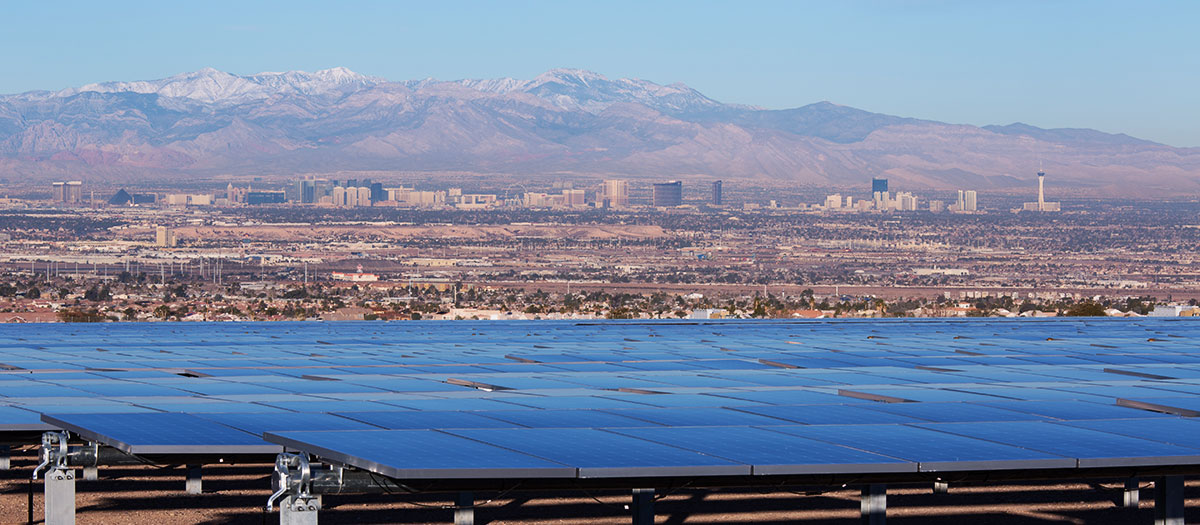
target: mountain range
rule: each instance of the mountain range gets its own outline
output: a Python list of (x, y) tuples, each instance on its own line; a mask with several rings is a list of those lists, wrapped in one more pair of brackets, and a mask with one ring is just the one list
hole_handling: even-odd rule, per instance
[(38, 91), (0, 96), (0, 175), (29, 180), (65, 177), (101, 180), (137, 178), (190, 178), (220, 175), (285, 175), (355, 171), (438, 174), (445, 173), (536, 177), (593, 176), (652, 180), (717, 178), (766, 184), (830, 186), (864, 185), (873, 177), (889, 177), (894, 187), (916, 189), (999, 189), (1032, 187), (1039, 166), (1049, 173), (1047, 183), (1075, 192), (1105, 194), (1200, 194), (1200, 148), (1177, 148), (1124, 135), (1085, 129), (1044, 129), (1019, 123), (979, 127), (879, 114), (827, 102), (780, 110), (718, 102), (683, 84), (663, 85), (640, 79), (612, 79), (586, 70), (554, 69), (529, 80), (513, 79), (392, 81), (335, 68), (309, 73), (297, 71), (239, 76), (210, 68), (151, 81), (109, 82), (56, 91)]

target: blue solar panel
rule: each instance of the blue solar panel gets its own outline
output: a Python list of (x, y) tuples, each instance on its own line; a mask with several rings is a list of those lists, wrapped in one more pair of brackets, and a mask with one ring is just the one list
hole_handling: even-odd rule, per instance
[(130, 454), (268, 454), (280, 451), (280, 447), (266, 443), (256, 436), (194, 415), (174, 413), (150, 413), (146, 414), (47, 414), (42, 416), (43, 421), (79, 435), (85, 439), (113, 447)]
[(773, 431), (749, 427), (675, 427), (671, 428), (627, 428), (610, 430), (617, 433), (687, 449), (752, 465), (754, 475), (858, 473), (915, 472), (918, 468), (915, 463)]
[(1106, 404), (1081, 401), (1017, 401), (1000, 400), (978, 403), (972, 403), (1029, 414), (1064, 420), (1108, 419), (1152, 417), (1159, 414), (1147, 411)]
[(859, 405), (866, 409), (909, 417), (932, 422), (966, 422), (1043, 420), (1048, 418), (1041, 416), (975, 404), (965, 403), (876, 403), (869, 405)]
[(385, 430), (381, 431), (278, 432), (265, 434), (265, 439), (295, 449), (304, 450), (345, 464), (362, 468), (396, 479), (414, 479), (521, 478), (525, 477), (546, 478), (573, 478), (577, 472), (575, 468), (511, 450), (436, 431), (424, 430)]
[(765, 427), (777, 431), (919, 463), (920, 471), (1004, 470), (1048, 468), (1076, 468), (1075, 459), (988, 441), (939, 432), (932, 430), (902, 425), (829, 425), (816, 426)]
[(586, 428), (646, 426), (651, 424), (644, 421), (597, 410), (582, 409), (580, 410), (517, 410), (489, 411), (481, 415), (524, 427), (537, 428)]
[(665, 426), (721, 426), (766, 425), (779, 424), (781, 420), (765, 416), (730, 409), (714, 407), (705, 408), (631, 409), (609, 410), (604, 411)]
[[(0, 403), (15, 407), (0, 411), (0, 433), (6, 414), (24, 422), (22, 411), (56, 414), (169, 411), (199, 415), (262, 412), (264, 417), (236, 416), (252, 433), (276, 413), (297, 429), (314, 430), (325, 421), (351, 421), (333, 416), (305, 419), (303, 413), (374, 413), (394, 427), (422, 429), (457, 426), (548, 429), (641, 426), (728, 425), (725, 429), (685, 430), (731, 449), (736, 436), (766, 435), (744, 425), (787, 426), (799, 423), (838, 427), (850, 437), (860, 432), (845, 423), (870, 423), (891, 433), (931, 432), (894, 424), (900, 422), (994, 422), (1050, 419), (1085, 422), (1114, 418), (1147, 418), (1166, 429), (1179, 419), (1169, 415), (1113, 405), (1115, 400), (1156, 400), (1177, 413), (1200, 409), (1189, 396), (1200, 393), (1200, 357), (1193, 355), (1200, 323), (1152, 319), (1110, 321), (1050, 320), (985, 320), (785, 321), (721, 321), (673, 325), (653, 322), (440, 323), (436, 322), (362, 324), (300, 323), (193, 325), (76, 325), (52, 331), (0, 325), (0, 362), (29, 370), (0, 370)], [(1066, 459), (1053, 455), (1020, 458), (997, 442), (941, 433), (937, 439), (918, 433), (906, 441), (934, 440), (948, 448), (974, 446), (982, 455), (960, 454), (968, 460), (942, 461), (941, 451), (919, 450), (900, 442), (892, 452), (870, 448), (871, 437), (830, 444), (834, 436), (821, 434), (822, 447), (855, 449), (900, 457), (900, 464), (920, 462), (921, 469), (1018, 468), (1023, 461), (1037, 468)], [(837, 395), (838, 390), (912, 399), (918, 403), (883, 403)], [(500, 387), (491, 392), (448, 383), (451, 378)], [(547, 364), (519, 363), (512, 356), (544, 360)], [(664, 394), (617, 392), (620, 387)], [(180, 377), (180, 369), (192, 370), (195, 377)], [(829, 368), (783, 368), (767, 364)]]
[(268, 431), (308, 430), (315, 431), (344, 430), (378, 430), (380, 427), (345, 418), (323, 413), (220, 413), (216, 414), (204, 414), (199, 417), (213, 421), (256, 435)]
[(1074, 421), (1064, 421), (1057, 424), (1087, 429), (1182, 446), (1200, 450), (1200, 422), (1190, 418), (1151, 418), (1145, 419), (1098, 420)]
[(532, 408), (549, 409), (595, 409), (643, 407), (649, 406), (638, 402), (642, 395), (632, 395), (616, 397), (584, 396), (528, 396), (517, 398), (509, 398), (504, 401), (517, 405)]
[(0, 431), (33, 431), (52, 430), (57, 427), (43, 423), (38, 412), (7, 406), (0, 406)]
[(581, 478), (649, 476), (744, 475), (752, 473), (750, 466), (674, 447), (595, 429), (543, 428), (519, 428), (515, 429), (492, 429), (454, 430), (448, 432), (482, 442), (540, 457), (559, 463), (577, 467)]
[(340, 412), (336, 415), (364, 422), (384, 429), (431, 429), (454, 428), (500, 428), (517, 426), (511, 423), (485, 417), (472, 412), (440, 411), (382, 411), (380, 412)]
[[(773, 405), (771, 406), (745, 407), (738, 407), (737, 410), (774, 418), (785, 421), (813, 425), (844, 424), (871, 424), (919, 422), (923, 420), (897, 414), (870, 410), (861, 406), (849, 405)], [(898, 404), (909, 405), (907, 402)]]
[(922, 427), (955, 434), (1009, 444), (1020, 447), (1078, 459), (1080, 468), (1196, 464), (1200, 464), (1200, 450), (1102, 432), (1044, 422), (985, 422), (981, 423), (953, 423), (921, 424)]

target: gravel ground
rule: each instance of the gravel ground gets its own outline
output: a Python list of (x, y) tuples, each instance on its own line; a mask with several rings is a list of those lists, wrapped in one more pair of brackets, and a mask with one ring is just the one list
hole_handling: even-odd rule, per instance
[[(269, 494), (271, 466), (264, 465), (205, 468), (203, 495), (187, 495), (183, 490), (183, 468), (144, 467), (101, 469), (99, 481), (77, 481), (77, 523), (81, 525), (105, 524), (164, 525), (187, 524), (249, 524), (278, 523), (278, 515), (265, 515), (262, 508)], [(1099, 483), (1013, 483), (952, 486), (949, 494), (932, 494), (929, 487), (888, 487), (888, 522), (903, 524), (958, 525), (969, 521), (971, 525), (1045, 523), (1098, 524), (1153, 523), (1153, 489), (1143, 489), (1140, 509), (1120, 508), (1121, 484), (1116, 480)], [(657, 524), (802, 522), (816, 525), (857, 523), (859, 498), (857, 490), (839, 490), (822, 493), (802, 493), (773, 489), (769, 491), (737, 490), (682, 490), (661, 498), (656, 504)], [(628, 495), (569, 491), (556, 493), (509, 493), (477, 509), (477, 524), (629, 524)], [(321, 524), (452, 523), (451, 496), (339, 495), (325, 497)], [(0, 524), (27, 523), (28, 476), (35, 461), (31, 455), (13, 457), (13, 470), (0, 473)], [(1200, 479), (1186, 484), (1189, 521), (1200, 519)], [(40, 523), (42, 498), (40, 484), (35, 484), (34, 517)], [(496, 495), (478, 494), (480, 500)]]

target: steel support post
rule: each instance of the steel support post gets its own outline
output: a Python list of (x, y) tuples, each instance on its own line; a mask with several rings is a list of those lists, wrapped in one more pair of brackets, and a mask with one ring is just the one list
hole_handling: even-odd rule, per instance
[(861, 522), (865, 525), (884, 525), (886, 521), (886, 485), (882, 484), (870, 484), (862, 488), (860, 504), (861, 516)]
[(47, 471), (44, 480), (44, 525), (75, 525), (75, 471), (71, 469), (56, 467)]
[(0, 445), (0, 471), (7, 470), (11, 469), (11, 453), (9, 445)]
[(298, 495), (288, 495), (282, 501), (280, 507), (280, 525), (318, 525), (318, 516), (321, 505), (319, 500), (316, 496)]
[(933, 485), (933, 493), (938, 494), (947, 494), (949, 490), (949, 486), (948, 482), (936, 481)]
[(1163, 476), (1156, 479), (1155, 484), (1155, 504), (1154, 508), (1155, 518), (1154, 525), (1185, 525), (1184, 516), (1184, 476), (1175, 475), (1173, 476)]
[(93, 481), (98, 480), (98, 466), (92, 465), (94, 466), (84, 466), (82, 469), (82, 479), (86, 481)]
[(632, 521), (633, 525), (654, 525), (654, 496), (655, 490), (651, 488), (644, 488), (642, 489), (633, 489), (632, 494)]
[(1140, 495), (1139, 482), (1138, 478), (1130, 478), (1125, 481), (1124, 487), (1122, 504), (1124, 508), (1138, 508), (1140, 503)]
[(454, 521), (455, 525), (474, 525), (475, 514), (474, 509), (474, 494), (468, 491), (458, 492), (456, 499), (456, 508), (454, 514)]
[(186, 470), (185, 489), (187, 494), (197, 495), (202, 493), (202, 469), (201, 465), (187, 465)]

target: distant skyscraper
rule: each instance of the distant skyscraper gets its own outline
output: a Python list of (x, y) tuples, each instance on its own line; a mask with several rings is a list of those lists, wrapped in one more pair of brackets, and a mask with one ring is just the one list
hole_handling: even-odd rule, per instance
[(723, 195), (722, 180), (717, 180), (712, 182), (711, 189), (711, 204), (715, 206), (723, 205)]
[(682, 182), (678, 181), (671, 181), (666, 183), (657, 183), (653, 185), (653, 205), (657, 207), (674, 207), (682, 204)]
[(877, 193), (887, 193), (889, 190), (888, 183), (888, 179), (880, 178), (872, 178), (872, 194)]
[(963, 190), (958, 190), (957, 194), (956, 209), (959, 211), (965, 211), (965, 199)]
[(177, 245), (177, 240), (174, 231), (166, 226), (157, 226), (156, 231), (156, 246), (163, 247), (173, 247)]
[(609, 207), (622, 208), (628, 206), (628, 183), (624, 180), (604, 180), (602, 186), (600, 200), (602, 205), (606, 202)]
[(965, 201), (963, 210), (966, 211), (973, 212), (978, 211), (977, 200), (977, 196), (976, 191), (972, 190), (968, 190), (964, 192), (964, 197)]
[(52, 183), (52, 201), (67, 204), (78, 204), (82, 202), (83, 194), (81, 181), (71, 181), (67, 182), (56, 182)]

